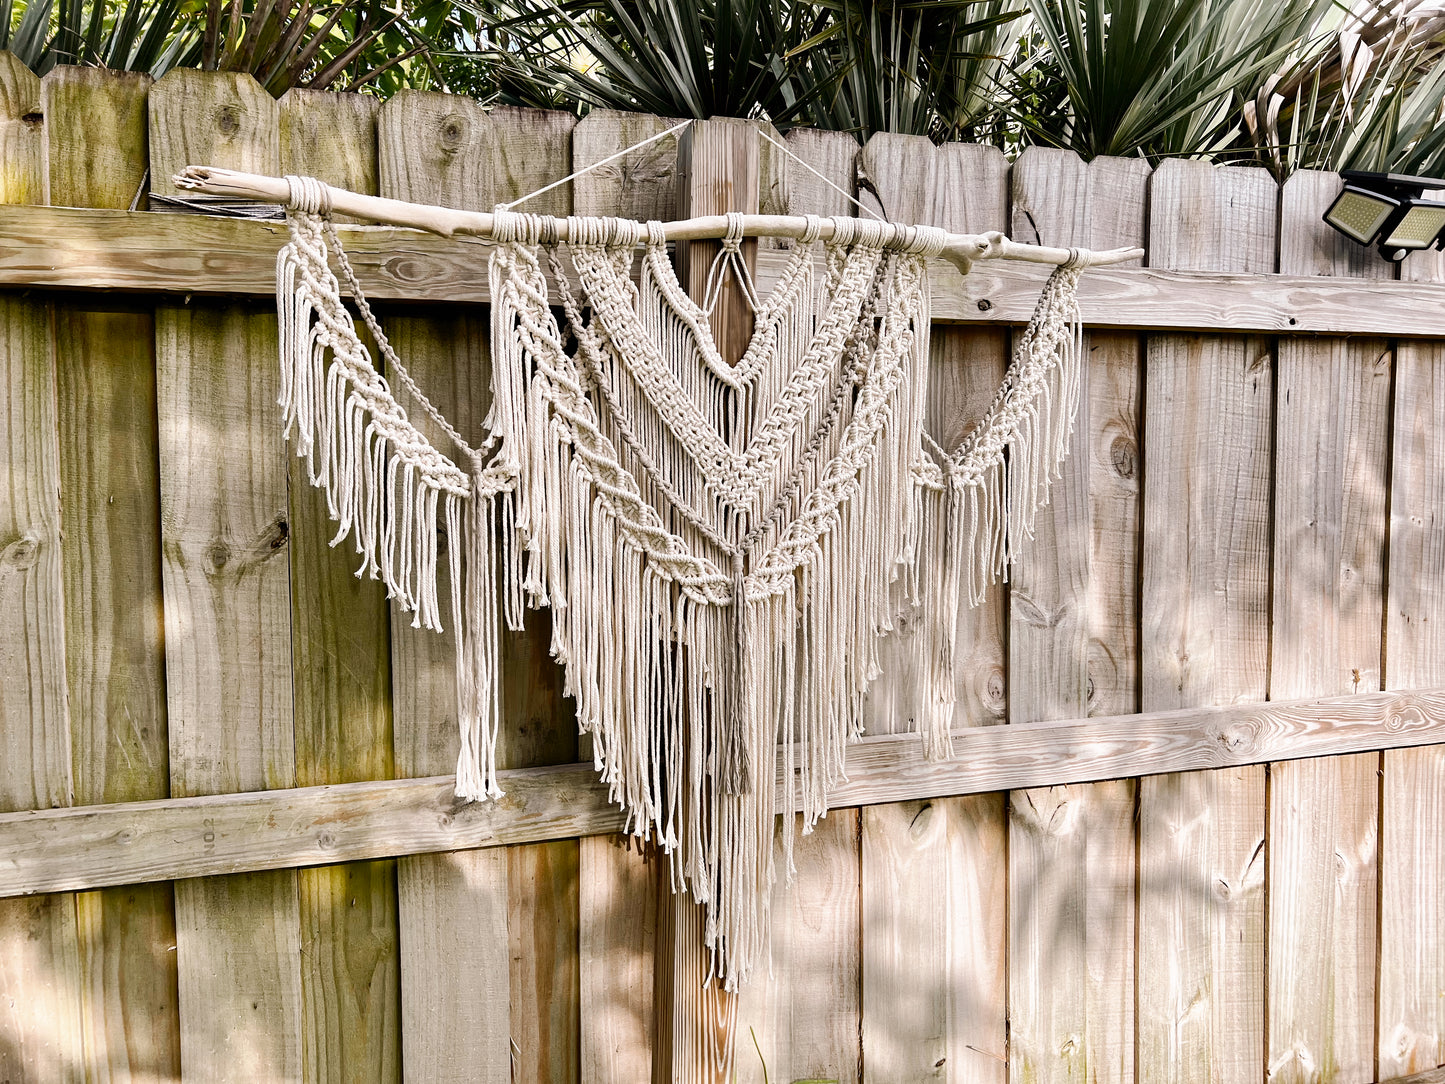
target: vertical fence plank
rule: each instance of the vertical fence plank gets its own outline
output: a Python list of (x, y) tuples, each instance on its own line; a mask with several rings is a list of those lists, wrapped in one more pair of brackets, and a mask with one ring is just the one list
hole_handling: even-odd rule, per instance
[[(398, 864), (403, 1076), (410, 1083), (511, 1082), (508, 1003), (507, 856), (502, 849), (403, 858)], [(378, 118), (378, 163), (382, 196), (477, 209), (490, 206), (492, 123), (477, 102), (404, 91), (385, 103)], [(455, 767), (458, 741), (451, 627), (442, 635), (411, 628), (409, 616), (392, 613), (393, 714), (396, 770), (403, 777), (451, 773)], [(480, 316), (454, 311), (421, 316), (410, 306), (407, 315), (386, 318), (387, 331), (420, 386), (455, 427), (477, 440), (489, 401), (486, 323)], [(398, 392), (417, 424), (442, 448), (445, 439), (420, 409)]]
[[(511, 949), (511, 1032), (518, 1079), (574, 1084), (579, 1078), (580, 1008), (578, 949), (579, 843), (574, 839), (509, 848), (509, 937)], [(562, 670), (550, 656), (550, 611), (529, 611), (524, 633), (508, 637), (503, 663), (503, 729), (499, 741), (498, 764), (518, 768), (576, 761), (578, 748), (574, 709), (562, 692)], [(573, 116), (559, 112), (503, 108), (492, 111), (492, 202), (516, 200), (570, 174)], [(563, 185), (520, 204), (519, 210), (564, 217), (572, 213), (571, 187)]]
[[(72, 801), (71, 755), (67, 701), (56, 375), (49, 316), (43, 303), (20, 295), (0, 296), (0, 549), (0, 701), (0, 808), (6, 811), (67, 805)], [(0, 902), (0, 1079), (22, 1084), (84, 1080), (75, 895), (61, 894)], [(0, 55), (0, 204), (40, 204), (44, 196), (44, 138), (40, 81), (10, 53)]]
[[(55, 306), (58, 387), (67, 615), (67, 654), (76, 799), (79, 805), (161, 798), (170, 795), (165, 694), (153, 310), (91, 296)], [(168, 882), (106, 889), (77, 895), (87, 1026), (87, 1062), (91, 1079), (107, 1081), (172, 1079), (179, 1075), (180, 1048), (173, 892)], [(146, 166), (148, 76), (59, 66), (43, 80), (49, 202), (55, 205), (128, 208), (143, 188)]]
[[(1122, 781), (1014, 792), (1010, 797), (1009, 843), (1010, 959), (1009, 977), (1010, 1069), (1014, 1081), (1133, 1081), (1134, 782)], [(1105, 333), (1085, 337), (1084, 390), (1068, 459), (1036, 521), (1035, 537), (1020, 554), (1010, 578), (1010, 721), (1084, 717), (1101, 701), (1134, 707), (1132, 629), (1137, 602), (1137, 488), (1133, 466), (1140, 363), (1140, 337)], [(1141, 160), (1097, 159), (1088, 166), (1070, 152), (1032, 148), (1013, 167), (1012, 237), (1055, 246), (1115, 247), (1143, 243), (1148, 166)]]
[[(1445, 747), (1385, 752), (1381, 801), (1381, 929), (1378, 1002), (1378, 1080), (1416, 1072), (1445, 1063)], [(1389, 522), (1385, 684), (1390, 689), (1420, 688), (1445, 682), (1445, 450), (1445, 349), (1440, 344), (1402, 341), (1397, 345)], [(1405, 260), (1401, 275), (1410, 281), (1445, 282), (1445, 258), (1429, 251)]]
[[(384, 585), (354, 575), (356, 559), (350, 547), (328, 545), (335, 533), (324, 492), (310, 485), (304, 460), (288, 453), (297, 786), (391, 778), (393, 774), (388, 615)], [(303, 1072), (307, 1081), (396, 1081), (401, 1079), (395, 861), (373, 861), (300, 870), (298, 876), (301, 907)], [(292, 90), (280, 102), (281, 169), (368, 194), (377, 192), (375, 121), (380, 102), (367, 96)]]
[[(572, 181), (574, 212), (579, 215), (618, 216), (641, 221), (655, 220), (668, 221), (678, 217), (678, 133), (673, 133)], [(574, 169), (582, 169), (640, 141), (655, 136), (678, 123), (675, 118), (598, 109), (590, 112), (574, 128), (572, 146)]]
[[(966, 231), (1002, 230), (1007, 228), (1008, 165), (995, 148), (953, 143), (936, 148), (927, 138), (883, 134), (870, 139), (860, 156), (860, 198), (891, 221), (919, 223)], [(987, 409), (1004, 374), (1008, 355), (1008, 335), (1003, 329), (970, 329), (936, 326), (932, 334), (928, 416), (929, 432), (946, 448), (956, 447)], [(955, 664), (959, 681), (953, 726), (989, 725), (1005, 721), (1003, 587), (995, 584), (977, 608), (964, 607), (960, 615)], [(904, 605), (894, 615), (895, 630), (878, 645), (882, 676), (873, 683), (868, 696), (867, 732), (893, 733), (911, 730), (921, 707), (919, 697), (924, 684), (916, 672), (920, 653), (915, 640), (919, 617)]]
[[(292, 786), (295, 780), (285, 447), (276, 418), (275, 318), (268, 305), (205, 304), (159, 306), (156, 316), (161, 511), (171, 789), (178, 796)], [(286, 871), (177, 882), (175, 887), (183, 1077), (195, 1080), (298, 1079), (302, 1071), (297, 873)], [(209, 163), (274, 175), (280, 167), (276, 102), (249, 77), (176, 70), (157, 83), (149, 96), (151, 191), (169, 193), (171, 176), (187, 163)]]
[(579, 886), (580, 1074), (582, 1084), (626, 1084), (651, 1080), (656, 1020), (660, 1007), (655, 1005), (653, 956), (656, 944), (661, 862), (655, 850), (625, 836), (589, 836), (579, 840)]
[[(1391, 353), (1385, 340), (1281, 338), (1278, 346), (1273, 571), (1273, 607), (1270, 694), (1273, 700), (1374, 691), (1380, 679)], [(1295, 1082), (1373, 1078), (1379, 753), (1272, 763), (1269, 769), (1268, 1080)], [(1300, 171), (1285, 183), (1281, 203), (1280, 272), (1387, 279), (1390, 265), (1336, 234), (1320, 217), (1340, 189), (1336, 174)]]
[[(934, 1079), (991, 1082), (1005, 1079), (1005, 808), (1001, 794), (869, 808), (862, 812), (862, 1054), (864, 1079), (870, 1083)], [(979, 231), (1006, 227), (1008, 165), (996, 149), (958, 143), (936, 148), (925, 138), (877, 135), (863, 148), (861, 185), (892, 220)], [(954, 447), (983, 414), (1004, 373), (1008, 345), (1003, 332), (934, 328), (930, 376), (929, 429), (944, 447)], [(961, 613), (957, 660), (960, 683), (955, 726), (999, 722), (1004, 708), (1002, 590), (994, 587), (981, 607)], [(905, 730), (917, 715), (919, 682), (913, 676), (912, 614), (895, 614), (895, 632), (880, 645), (880, 665), (891, 675), (870, 699), (870, 732)]]
[[(618, 1084), (652, 1079), (659, 1017), (669, 1009), (654, 997), (659, 908), (669, 905), (664, 862), (651, 847), (613, 835), (580, 840), (579, 869), (579, 952), (581, 1081), (585, 1084)], [(571, 185), (575, 214), (620, 215), (643, 220), (676, 218), (677, 200), (677, 137), (673, 134), (575, 179)], [(593, 110), (577, 124), (572, 134), (572, 168), (578, 171), (670, 126), (666, 119), (649, 115)]]
[(1005, 844), (1003, 795), (867, 806), (862, 811), (861, 939), (862, 943), (862, 1078), (869, 1084), (914, 1084), (921, 1081), (1002, 1082), (1007, 1075), (1004, 1005)]
[[(1141, 657), (1142, 708), (1150, 710), (1264, 699), (1267, 679), (1271, 383), (1270, 344), (1259, 337), (1153, 335), (1147, 345)], [(1140, 785), (1138, 1019), (1138, 1072), (1141, 1079), (1177, 1081), (1240, 1080), (1259, 1076), (1263, 1062), (1264, 768), (1254, 767), (1145, 778)], [(1168, 160), (1154, 174), (1151, 193), (1150, 264), (1157, 267), (1265, 273), (1274, 270), (1277, 189), (1264, 170), (1216, 168), (1204, 162)]]
[[(861, 1052), (859, 1033), (860, 959), (858, 916), (860, 863), (858, 810), (835, 810), (812, 834), (794, 840), (796, 873), (790, 884), (784, 872), (780, 834), (796, 830), (787, 817), (781, 819), (775, 844), (778, 879), (772, 889), (771, 970), (759, 969), (750, 985), (738, 993), (736, 1072), (741, 1084), (761, 1084), (766, 1070), (767, 1080), (828, 1079), (856, 1084)], [(771, 194), (774, 213), (852, 215), (853, 204), (818, 177), (765, 143), (761, 149), (774, 151)], [(785, 140), (791, 151), (846, 192), (853, 192), (859, 146), (851, 134), (794, 129)]]

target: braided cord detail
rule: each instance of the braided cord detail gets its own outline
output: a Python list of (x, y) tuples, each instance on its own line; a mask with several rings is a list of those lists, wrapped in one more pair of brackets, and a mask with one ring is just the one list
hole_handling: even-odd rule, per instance
[(667, 530), (656, 510), (640, 497), (635, 478), (618, 462), (615, 448), (598, 427), (595, 410), (566, 352), (548, 303), (546, 282), (534, 254), (519, 245), (500, 245), (493, 252), (494, 280), (503, 283), (501, 294), (493, 303), (503, 305), (535, 370), (533, 378), (554, 416), (561, 420), (580, 467), (610, 511), (622, 532), (646, 554), (660, 575), (679, 584), (696, 601), (724, 605), (731, 597), (731, 578), (710, 561), (690, 554), (684, 541)]
[[(287, 218), (291, 241), (282, 250), (278, 261), (286, 262), (288, 255), (300, 278), (293, 293), (312, 305), (317, 322), (313, 332), (318, 345), (332, 349), (334, 372), (338, 370), (364, 404), (370, 416), (370, 423), (397, 451), (435, 487), (458, 496), (466, 496), (472, 491), (467, 475), (428, 442), (410, 421), (405, 411), (392, 395), (388, 382), (375, 370), (340, 302), (339, 283), (329, 267), (325, 234), (328, 223), (317, 215), (291, 211)], [(302, 454), (310, 454), (303, 435)], [(472, 450), (462, 442), (461, 447), (471, 454)], [(385, 341), (383, 336), (377, 340), (380, 347)], [(366, 304), (358, 292), (360, 306)], [(362, 311), (369, 315), (369, 306)]]
[(1072, 306), (1072, 299), (1083, 267), (1062, 265), (1051, 274), (1044, 287), (1029, 324), (1018, 341), (1012, 363), (989, 408), (979, 423), (942, 462), (954, 485), (978, 485), (986, 473), (1003, 462), (1005, 450), (1017, 434), (1028, 412), (1045, 390), (1048, 373), (1057, 363), (1060, 344), (1069, 332), (1063, 321), (1050, 322), (1047, 316), (1062, 304)]

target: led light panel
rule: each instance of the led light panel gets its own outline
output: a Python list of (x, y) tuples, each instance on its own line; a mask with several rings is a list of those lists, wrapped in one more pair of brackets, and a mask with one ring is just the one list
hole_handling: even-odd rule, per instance
[(1402, 218), (1389, 232), (1383, 243), (1386, 248), (1421, 249), (1428, 248), (1445, 227), (1445, 204), (1421, 201), (1412, 201)]
[(1399, 206), (1399, 202), (1387, 196), (1346, 186), (1324, 217), (1329, 224), (1362, 244), (1370, 244), (1393, 211)]

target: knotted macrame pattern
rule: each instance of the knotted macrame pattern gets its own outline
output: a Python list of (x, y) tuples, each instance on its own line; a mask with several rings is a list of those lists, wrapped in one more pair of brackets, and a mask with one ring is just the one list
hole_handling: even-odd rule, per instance
[[(930, 756), (947, 756), (954, 697), (953, 650), (960, 597), (974, 602), (1024, 539), (1067, 451), (1079, 394), (1075, 266), (1053, 273), (991, 409), (957, 449), (939, 448), (923, 426), (928, 385), (928, 261), (943, 248), (943, 231), (853, 219), (813, 219), (768, 296), (751, 293), (756, 329), (740, 360), (729, 364), (712, 339), (707, 312), (677, 282), (659, 223), (571, 218), (566, 252), (557, 248), (553, 220), (498, 211), (490, 262), (493, 403), (482, 445), (473, 447), (425, 400), (375, 322), (330, 226), (320, 186), (293, 177), (288, 242), (278, 257), (283, 417), (340, 527), (334, 545), (350, 535), (362, 560), (357, 574), (379, 578), (422, 627), (439, 628), (438, 555), (445, 550), (458, 652), (459, 794), (472, 800), (495, 796), (499, 622), (520, 629), (526, 606), (551, 608), (551, 647), (611, 798), (626, 811), (628, 829), (671, 855), (674, 886), (705, 904), (705, 937), (725, 985), (735, 988), (765, 956), (778, 801), (810, 831), (844, 773), (846, 743), (860, 735), (864, 695), (880, 672), (879, 641), (904, 603), (923, 611), (927, 709), (919, 723)], [(408, 419), (360, 338), (329, 262), (334, 256), (388, 370), (447, 434), (452, 447), (437, 450)], [(713, 274), (744, 274), (737, 218)], [(791, 831), (781, 836), (791, 872)]]

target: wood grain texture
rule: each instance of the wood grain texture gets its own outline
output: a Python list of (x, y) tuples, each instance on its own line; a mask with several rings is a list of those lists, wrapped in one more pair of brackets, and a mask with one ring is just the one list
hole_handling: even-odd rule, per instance
[[(1267, 693), (1272, 369), (1269, 342), (1240, 336), (1151, 336), (1147, 343), (1141, 654), (1141, 702), (1144, 710), (1263, 699)], [(1142, 1079), (1177, 1082), (1245, 1079), (1258, 1074), (1264, 1058), (1264, 880), (1265, 772), (1257, 766), (1217, 772), (1145, 779), (1140, 783), (1137, 1072)], [(1275, 259), (1277, 189), (1264, 170), (1214, 168), (1204, 163), (1169, 160), (1156, 169), (1151, 184), (1149, 261), (1154, 266), (1269, 272)]]
[(860, 1021), (860, 822), (857, 810), (835, 809), (808, 835), (794, 840), (796, 875), (786, 877), (781, 832), (793, 830), (783, 817), (774, 846), (780, 877), (772, 893), (771, 931), (772, 973), (761, 973), (739, 994), (737, 1080), (750, 1084), (776, 1080), (823, 1079), (856, 1084), (861, 1070)]
[[(1385, 548), (1391, 353), (1384, 339), (1281, 340), (1278, 346), (1270, 696), (1281, 699), (1368, 691), (1379, 688)], [(1379, 754), (1279, 763), (1270, 766), (1267, 1079), (1293, 1082), (1374, 1077), (1374, 987), (1376, 966)], [(1389, 274), (1389, 266), (1342, 240), (1321, 218), (1341, 186), (1336, 174), (1301, 170), (1282, 189), (1279, 266), (1283, 272), (1373, 280)]]
[[(1009, 971), (1010, 1077), (1016, 1081), (1132, 1081), (1134, 1044), (1135, 783), (1122, 781), (1015, 792), (1009, 796)], [(1075, 717), (1097, 712), (1101, 702), (1135, 704), (1138, 498), (1135, 437), (1139, 408), (1141, 345), (1137, 336), (1094, 332), (1084, 341), (1083, 395), (1068, 458), (1035, 522), (1035, 537), (1021, 552), (1010, 575), (1009, 612), (1010, 722)], [(1072, 153), (1038, 148), (1027, 150), (1013, 167), (1012, 234), (1036, 243), (1061, 246), (1114, 247), (1144, 243), (1148, 166), (1140, 160), (1098, 159), (1087, 165)]]
[(1005, 874), (1002, 794), (872, 806), (862, 811), (862, 1079), (870, 1084), (999, 1081), (1007, 1079), (1005, 1024)]
[[(621, 831), (625, 820), (588, 764), (502, 772), (505, 799), (473, 806), (457, 801), (450, 776), (0, 814), (0, 897), (166, 879), (545, 841)], [(850, 750), (849, 779), (834, 792), (834, 808), (1125, 778), (1135, 775), (1227, 768), (1283, 760), (1445, 744), (1445, 689), (1422, 692), (1354, 695), (1341, 698), (1219, 707), (962, 730), (954, 734), (955, 760), (928, 762), (912, 734), (865, 739)]]
[[(156, 330), (162, 548), (171, 792), (182, 796), (295, 785), (288, 557), (290, 531), (283, 441), (276, 425), (275, 318), (242, 305), (197, 305), (158, 308)], [(180, 883), (175, 892), (183, 1077), (208, 1080), (299, 1079), (302, 1069), (298, 888), (296, 873), (277, 872)], [(152, 191), (182, 164), (201, 156), (243, 169), (279, 170), (277, 105), (250, 77), (175, 70), (153, 87), (148, 101)]]
[[(288, 454), (292, 647), (297, 785), (305, 786), (390, 778), (394, 774), (388, 610), (384, 585), (354, 575), (357, 560), (349, 547), (329, 545), (336, 532), (323, 491), (310, 485), (304, 460)], [(300, 873), (303, 1070), (307, 1081), (400, 1081), (401, 1073), (396, 869), (390, 861), (308, 869)], [(279, 104), (281, 170), (372, 193), (377, 189), (375, 116), (380, 102), (360, 96), (293, 90)]]
[(597, 835), (579, 840), (579, 975), (581, 1019), (580, 1050), (580, 1084), (625, 1084), (652, 1079), (656, 1019), (661, 1007), (654, 1004), (654, 952), (656, 946), (661, 862), (655, 851), (630, 837)]
[[(678, 212), (678, 133), (662, 138), (605, 165), (599, 166), (571, 183), (576, 215), (623, 216), (639, 221), (676, 219)], [(595, 163), (677, 124), (677, 119), (594, 108), (576, 125), (572, 137), (572, 154), (575, 169)]]
[[(110, 210), (0, 206), (0, 286), (198, 295), (273, 295), (275, 251), (284, 243), (284, 227), (277, 221), (249, 221), (186, 215), (157, 215)], [(1078, 297), (1085, 325), (1102, 328), (1189, 331), (1230, 330), (1291, 335), (1361, 335), (1445, 338), (1445, 314), (1438, 309), (1434, 285), (1408, 281), (1378, 281), (1364, 289), (1348, 280), (1291, 275), (1173, 271), (1151, 268), (1092, 267), (1081, 280)], [(486, 277), (476, 273), (486, 254), (475, 240), (446, 238), (396, 227), (343, 230), (343, 240), (369, 298), (437, 303), (485, 303), (489, 298)], [(1026, 324), (1049, 269), (1043, 265), (992, 261), (977, 264), (966, 279), (942, 261), (931, 267), (931, 305), (934, 324), (1003, 327)], [(756, 281), (764, 292), (775, 283), (788, 257), (782, 250), (760, 251)], [(579, 177), (574, 186), (608, 214), (604, 197)]]
[(45, 179), (44, 158), (46, 138), (40, 81), (14, 54), (0, 50), (0, 159), (6, 166), (0, 173), (0, 204), (17, 205), (35, 205), (44, 203)]
[[(56, 305), (55, 334), (61, 458), (68, 681), (76, 798), (82, 804), (164, 798), (169, 795), (168, 746), (165, 693), (153, 311), (107, 305), (91, 296), (91, 304)], [(178, 1078), (180, 1048), (173, 893), (164, 883), (103, 890), (77, 898), (87, 1035), (86, 1054), (90, 1078), (103, 1082)], [(148, 76), (57, 66), (42, 82), (47, 127), (47, 190), (51, 202), (126, 209), (136, 198), (144, 177)]]
[[(334, 186), (369, 195), (379, 194), (379, 177), (377, 155), (377, 119), (381, 104), (378, 98), (365, 94), (324, 92), (297, 87), (287, 91), (280, 100), (279, 131), (279, 151), (283, 170), (288, 173), (304, 172)], [(347, 217), (338, 215), (336, 222), (351, 221)]]
[[(864, 815), (862, 846), (862, 1012), (863, 1074), (866, 1081), (910, 1080), (999, 1081), (1005, 1079), (1005, 914), (1003, 906), (1007, 823), (1001, 796), (931, 806)], [(862, 150), (860, 180), (865, 204), (880, 205), (889, 218), (962, 230), (1004, 229), (1007, 225), (1008, 165), (997, 149), (958, 143), (937, 147), (922, 137), (875, 135)], [(931, 347), (928, 428), (943, 447), (954, 448), (988, 408), (1007, 363), (1007, 337), (1001, 330), (967, 330), (935, 327)], [(995, 585), (978, 608), (961, 607), (955, 663), (958, 682), (953, 727), (974, 727), (1002, 722), (1006, 711), (1003, 588)], [(919, 701), (917, 615), (902, 602), (894, 611), (895, 631), (879, 645), (880, 663), (886, 676), (869, 689), (868, 733), (911, 731), (925, 707)], [(904, 973), (900, 950), (909, 945), (933, 945)], [(962, 908), (945, 939), (938, 924), (940, 910)], [(921, 842), (914, 816), (934, 817), (936, 829)], [(936, 998), (937, 1006), (920, 1007), (919, 996)]]
[[(68, 806), (72, 800), (71, 752), (66, 691), (65, 618), (55, 360), (48, 308), (38, 301), (12, 295), (0, 297), (0, 556), (0, 708), (0, 810)], [(81, 1081), (85, 1076), (75, 897), (66, 895), (0, 904), (0, 1079), (20, 1084)], [(0, 202), (40, 203), (44, 186), (40, 81), (9, 53), (0, 56)]]
[[(1402, 1075), (1445, 1065), (1445, 862), (1445, 755), (1433, 748), (1429, 751), (1385, 754), (1381, 795), (1380, 915), (1381, 921), (1378, 1002), (1378, 1077)], [(1445, 353), (1433, 344), (1404, 341), (1397, 344), (1391, 469), (1387, 607), (1385, 629), (1385, 688), (1416, 688), (1445, 672), (1445, 514), (1445, 432), (1439, 422), (1445, 409)], [(1412, 257), (1401, 267), (1402, 278), (1438, 284), (1445, 281), (1445, 265), (1436, 252)]]

